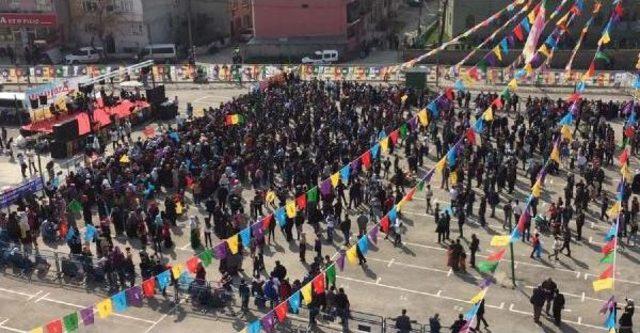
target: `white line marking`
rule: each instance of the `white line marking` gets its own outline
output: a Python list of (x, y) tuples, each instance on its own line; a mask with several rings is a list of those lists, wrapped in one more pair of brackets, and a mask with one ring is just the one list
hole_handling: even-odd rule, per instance
[(36, 303), (37, 303), (45, 298), (49, 295), (50, 295), (50, 292), (45, 293), (43, 296), (42, 296), (33, 302)]
[(439, 297), (440, 297), (442, 292), (442, 290), (438, 290), (437, 294), (435, 295)]
[(153, 328), (168, 316), (168, 314), (165, 314), (163, 315), (146, 330), (145, 329), (145, 333), (149, 333)]
[(376, 281), (376, 284), (380, 284), (380, 282), (382, 278), (380, 277), (378, 277)]
[(395, 264), (394, 265), (406, 267), (418, 269), (431, 271), (443, 273), (447, 273), (451, 271), (450, 270), (448, 271), (430, 267), (424, 266), (415, 265), (398, 262), (394, 262), (394, 258), (389, 261), (383, 259), (371, 258), (366, 258), (375, 261), (384, 263), (388, 263), (387, 267), (391, 267), (391, 263)]
[(501, 310), (505, 308), (504, 307), (505, 303), (503, 302), (501, 302), (498, 308), (499, 309)]
[(395, 260), (395, 258), (392, 258), (389, 262), (387, 266), (388, 268), (392, 266), (392, 265)]
[(34, 295), (29, 297), (27, 300), (28, 301), (29, 301), (35, 297), (36, 297), (42, 293), (44, 291), (42, 290), (39, 291), (35, 294)]
[(582, 323), (582, 317), (580, 316), (579, 315), (577, 323), (581, 325)]
[(585, 295), (586, 297), (585, 292), (582, 292), (581, 301), (582, 302), (586, 301), (585, 300)]
[(528, 315), (532, 315), (532, 313), (524, 311), (522, 311), (514, 309), (514, 305), (515, 304), (511, 303), (509, 309), (510, 312), (518, 313)]
[[(50, 302), (64, 305), (77, 308), (86, 308), (86, 306), (84, 306), (67, 302), (46, 298), (42, 298), (43, 301), (46, 301)], [(117, 313), (114, 313), (113, 316), (129, 319), (144, 322), (151, 324), (155, 323), (155, 321), (153, 321), (141, 318), (125, 315)]]
[(576, 273), (576, 278), (579, 279), (581, 274), (581, 272), (576, 272), (577, 274)]
[(447, 277), (450, 277), (453, 272), (452, 269), (450, 269), (447, 274)]
[(35, 295), (31, 294), (25, 293), (12, 290), (1, 288), (0, 287), (0, 291), (3, 292), (24, 296), (28, 298), (31, 298)]
[(0, 321), (0, 326), (2, 326), (3, 325), (11, 319), (8, 318), (6, 319), (1, 322)]
[(2, 325), (0, 325), (0, 328), (9, 331), (19, 333), (26, 333), (27, 331), (22, 330), (6, 326)]
[(191, 245), (192, 244), (188, 243), (183, 246), (178, 249), (185, 251), (186, 250), (188, 250), (188, 249)]

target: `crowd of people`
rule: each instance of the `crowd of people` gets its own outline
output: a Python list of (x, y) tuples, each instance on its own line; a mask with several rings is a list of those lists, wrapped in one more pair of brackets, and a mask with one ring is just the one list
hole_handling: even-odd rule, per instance
[[(213, 247), (212, 235), (224, 240), (318, 184), (377, 142), (380, 133), (396, 129), (411, 117), (410, 107), (423, 108), (435, 97), (428, 92), (420, 94), (397, 86), (373, 86), (369, 84), (346, 82), (302, 81), (294, 75), (285, 75), (283, 81), (238, 97), (215, 108), (205, 109), (203, 117), (190, 117), (174, 126), (160, 126), (156, 136), (134, 140), (130, 135), (112, 134), (114, 153), (97, 158), (89, 152), (87, 165), (67, 175), (48, 171), (44, 198), (31, 197), (20, 201), (10, 214), (0, 213), (0, 235), (4, 241), (20, 244), (27, 253), (37, 246), (39, 237), (45, 244), (67, 243), (71, 254), (98, 262), (108, 268), (112, 290), (136, 281), (131, 248), (140, 248), (140, 268), (144, 277), (164, 268), (163, 254), (172, 251), (180, 217), (187, 219), (193, 251)], [(303, 212), (287, 220), (281, 230), (286, 241), (296, 245), (301, 263), (307, 264), (306, 248), (313, 248), (315, 253), (303, 278), (290, 280), (280, 262), (268, 274), (264, 262), (264, 247), (275, 241), (275, 223), (270, 224), (263, 237), (253, 238), (248, 249), (253, 265), (251, 283), (240, 281), (239, 294), (245, 309), (252, 295), (257, 305), (274, 307), (331, 264), (330, 258), (322, 253), (322, 244), (348, 245), (354, 236), (359, 236), (404, 197), (406, 187), (413, 186), (427, 158), (440, 159), (498, 95), (480, 92), (472, 101), (469, 91), (448, 99), (439, 99), (439, 117), (425, 128), (410, 129), (399, 145), (390, 144), (391, 157), (373, 160), (370, 170), (353, 164), (349, 183), (340, 183), (316, 202), (309, 202)], [(493, 218), (505, 229), (523, 213), (524, 204), (514, 198), (519, 171), (533, 183), (542, 166), (542, 157), (550, 153), (557, 123), (569, 106), (565, 102), (530, 97), (523, 101), (515, 94), (503, 100), (504, 110), (525, 111), (497, 113), (478, 145), (464, 145), (455, 166), (449, 165), (432, 184), (449, 192), (448, 208), (432, 203), (434, 194), (430, 185), (425, 187), (426, 213), (433, 214), (438, 241), (447, 245), (447, 265), (458, 273), (475, 267), (475, 253), (481, 249), (477, 235), (472, 235), (468, 255), (462, 244), (466, 225), (471, 218), (483, 227)], [(556, 239), (552, 254), (556, 259), (565, 248), (569, 257), (574, 233), (579, 241), (586, 217), (606, 217), (613, 194), (603, 189), (605, 167), (613, 164), (616, 151), (614, 130), (607, 120), (638, 111), (621, 103), (581, 100), (573, 141), (561, 140), (561, 165), (554, 164), (547, 170), (552, 174), (568, 173), (564, 195), (551, 202), (546, 212), (539, 211), (536, 199), (531, 204), (534, 225), (527, 224), (521, 241), (530, 243), (536, 258), (541, 257), (541, 235), (551, 234)], [(349, 301), (344, 291), (332, 285), (326, 294), (310, 305), (311, 323), (322, 310), (348, 321)], [(626, 193), (619, 234), (629, 242), (637, 240), (638, 199)], [(219, 268), (223, 282), (243, 271), (241, 254), (221, 259)], [(401, 215), (391, 230), (395, 245), (402, 245)], [(225, 124), (226, 115), (241, 114), (245, 122), (238, 126)], [(628, 140), (635, 156), (640, 145), (640, 131), (636, 131)], [(459, 237), (451, 238), (450, 220), (457, 220)], [(130, 246), (123, 252), (112, 238), (126, 239)], [(358, 252), (361, 265), (366, 265), (366, 258)], [(198, 278), (203, 281), (206, 273), (202, 267)], [(561, 294), (550, 288), (554, 300)], [(400, 97), (409, 95), (406, 104)], [(495, 212), (502, 207), (503, 217)], [(304, 229), (307, 223), (313, 232)]]

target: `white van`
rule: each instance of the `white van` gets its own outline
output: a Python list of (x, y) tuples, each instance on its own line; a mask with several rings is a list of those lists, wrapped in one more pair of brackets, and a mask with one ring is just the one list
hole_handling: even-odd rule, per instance
[(337, 50), (324, 50), (320, 51), (316, 51), (313, 56), (302, 57), (301, 62), (304, 64), (329, 64), (337, 62), (339, 58), (339, 54)]
[(175, 44), (150, 44), (143, 49), (141, 55), (142, 61), (147, 60), (153, 60), (157, 62), (177, 62), (177, 53)]
[(26, 104), (26, 94), (19, 92), (0, 92), (0, 124), (5, 125), (22, 125), (29, 122), (29, 112)]

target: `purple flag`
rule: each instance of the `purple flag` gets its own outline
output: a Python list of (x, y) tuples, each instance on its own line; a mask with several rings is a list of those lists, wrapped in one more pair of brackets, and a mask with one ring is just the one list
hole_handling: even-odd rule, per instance
[(271, 333), (273, 329), (275, 323), (275, 319), (273, 311), (271, 311), (265, 316), (261, 319), (262, 328), (268, 333)]
[(374, 227), (369, 233), (369, 239), (370, 239), (372, 243), (377, 245), (377, 242), (379, 229), (378, 227)]
[(480, 282), (479, 286), (482, 290), (483, 289), (489, 286), (493, 283), (493, 279), (491, 277), (487, 277)]
[(323, 196), (327, 196), (331, 191), (331, 183), (329, 179), (325, 179), (321, 184), (320, 190)]
[(93, 306), (90, 306), (90, 307), (80, 310), (80, 314), (83, 321), (84, 326), (94, 325), (94, 311)]
[(252, 233), (256, 239), (262, 239), (264, 236), (264, 231), (262, 227), (263, 224), (261, 220), (251, 225)]
[(514, 41), (514, 36), (511, 34), (507, 36), (507, 40), (510, 47), (514, 46), (515, 40)]
[(409, 121), (409, 126), (412, 131), (416, 129), (417, 127), (417, 116), (413, 116)]
[(361, 163), (360, 159), (357, 159), (351, 162), (351, 166), (352, 172), (356, 173), (360, 171)]
[(496, 64), (496, 60), (494, 56), (493, 57), (493, 53), (489, 53), (485, 58), (485, 59), (491, 67), (495, 67)]
[(140, 286), (134, 286), (126, 290), (126, 296), (127, 302), (128, 304), (133, 306), (140, 307), (143, 305), (142, 302), (142, 291)]
[(601, 308), (599, 312), (601, 313), (599, 314), (606, 314), (610, 307), (612, 307), (615, 302), (615, 300), (614, 296), (611, 296), (610, 299), (605, 302)]
[(345, 260), (345, 252), (344, 250), (340, 250), (340, 254), (336, 261), (337, 266), (339, 267), (340, 271), (342, 271), (344, 270)]
[(226, 259), (227, 251), (227, 246), (226, 242), (223, 242), (214, 247), (214, 249), (215, 257), (219, 260), (223, 260), (225, 257)]
[(434, 173), (435, 169), (431, 169), (425, 176), (424, 178), (424, 182), (426, 183), (430, 182), (431, 179)]

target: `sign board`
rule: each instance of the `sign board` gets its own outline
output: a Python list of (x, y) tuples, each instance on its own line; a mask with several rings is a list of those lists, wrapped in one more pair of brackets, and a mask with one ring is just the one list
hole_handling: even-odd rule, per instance
[(0, 208), (4, 208), (10, 206), (13, 202), (26, 196), (26, 195), (33, 194), (43, 189), (43, 183), (41, 177), (36, 177), (25, 181), (16, 187), (12, 187), (2, 191), (0, 194)]
[(56, 26), (57, 22), (57, 15), (50, 13), (0, 13), (0, 27), (26, 26), (47, 27), (52, 27)]

